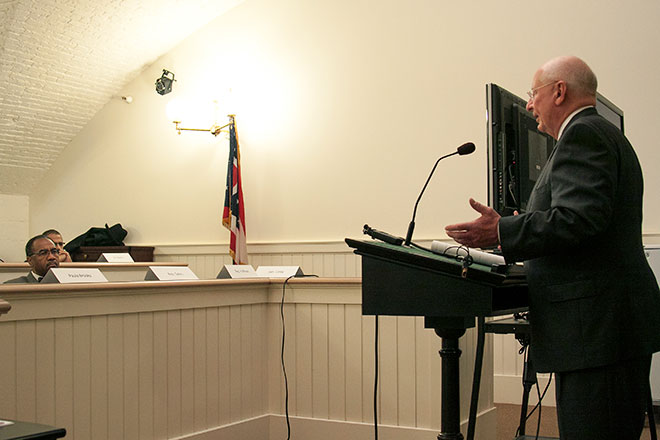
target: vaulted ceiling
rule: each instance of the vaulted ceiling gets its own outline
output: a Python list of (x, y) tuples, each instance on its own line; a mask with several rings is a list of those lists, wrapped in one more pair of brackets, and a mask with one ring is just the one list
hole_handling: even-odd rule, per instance
[(29, 195), (61, 152), (96, 113), (129, 82), (153, 62), (195, 31), (243, 0), (0, 0), (0, 193)]

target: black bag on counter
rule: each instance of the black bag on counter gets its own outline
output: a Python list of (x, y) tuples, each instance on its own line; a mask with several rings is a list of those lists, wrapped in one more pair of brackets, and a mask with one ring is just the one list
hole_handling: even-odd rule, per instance
[(86, 232), (82, 234), (70, 241), (65, 246), (65, 250), (71, 254), (78, 250), (82, 246), (124, 246), (123, 241), (127, 234), (127, 231), (118, 223), (110, 227), (105, 223), (105, 228), (97, 227), (92, 227)]

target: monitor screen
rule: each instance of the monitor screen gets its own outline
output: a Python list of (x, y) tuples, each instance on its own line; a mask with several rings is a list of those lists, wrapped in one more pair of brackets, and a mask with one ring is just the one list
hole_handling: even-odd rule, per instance
[[(486, 85), (487, 116), (488, 174), (488, 204), (501, 215), (511, 215), (514, 211), (525, 212), (530, 194), (555, 145), (555, 140), (550, 136), (537, 130), (537, 122), (531, 113), (526, 110), (527, 101), (492, 83)], [(623, 132), (623, 111), (598, 92), (596, 108), (599, 114), (615, 125)]]
[(597, 112), (606, 119), (613, 124), (623, 132), (624, 132), (623, 115), (623, 111), (602, 95), (599, 93), (597, 93), (597, 97), (596, 108)]
[(526, 110), (527, 101), (494, 84), (487, 84), (487, 130), (489, 181), (489, 205), (501, 215), (511, 215), (514, 211), (525, 212), (532, 189), (554, 146), (555, 142), (552, 137), (537, 130), (537, 122), (531, 113)]

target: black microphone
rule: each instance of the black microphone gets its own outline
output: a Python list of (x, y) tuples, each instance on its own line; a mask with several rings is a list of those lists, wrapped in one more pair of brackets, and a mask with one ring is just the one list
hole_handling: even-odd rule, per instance
[(474, 144), (475, 143), (469, 142), (458, 147), (456, 152), (446, 156), (450, 156), (453, 154), (465, 155), (470, 154), (474, 152), (476, 148)]
[(370, 236), (375, 239), (380, 240), (387, 243), (399, 246), (403, 243), (404, 239), (400, 237), (395, 237), (388, 233), (371, 228), (368, 224), (365, 224), (363, 228), (363, 233)]
[(446, 158), (457, 154), (460, 155), (466, 155), (470, 154), (475, 151), (476, 148), (473, 142), (468, 142), (460, 146), (459, 146), (455, 152), (445, 155), (441, 157), (436, 161), (426, 182), (423, 187), (415, 204), (412, 219), (409, 225), (406, 236), (405, 243), (406, 247), (410, 245), (415, 225), (415, 218), (418, 205), (425, 190), (437, 166), (440, 161)]

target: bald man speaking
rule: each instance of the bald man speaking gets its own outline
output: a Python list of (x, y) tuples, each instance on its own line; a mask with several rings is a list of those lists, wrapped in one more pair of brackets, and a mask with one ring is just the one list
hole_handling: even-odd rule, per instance
[(547, 133), (558, 141), (532, 191), (526, 213), (501, 218), (494, 210), (470, 198), (470, 204), (481, 215), (474, 221), (446, 226), (447, 234), (461, 244), (472, 247), (500, 246), (507, 263), (525, 261), (530, 301), (529, 307), (532, 332), (531, 357), (538, 372), (555, 372), (558, 422), (561, 440), (638, 440), (641, 434), (649, 390), (649, 375), (652, 353), (660, 350), (660, 294), (657, 283), (644, 255), (641, 234), (643, 183), (641, 168), (632, 146), (622, 133), (595, 111), (597, 82), (596, 76), (585, 62), (577, 57), (567, 56), (550, 60), (537, 70), (533, 77), (527, 108), (535, 117), (540, 131)]

